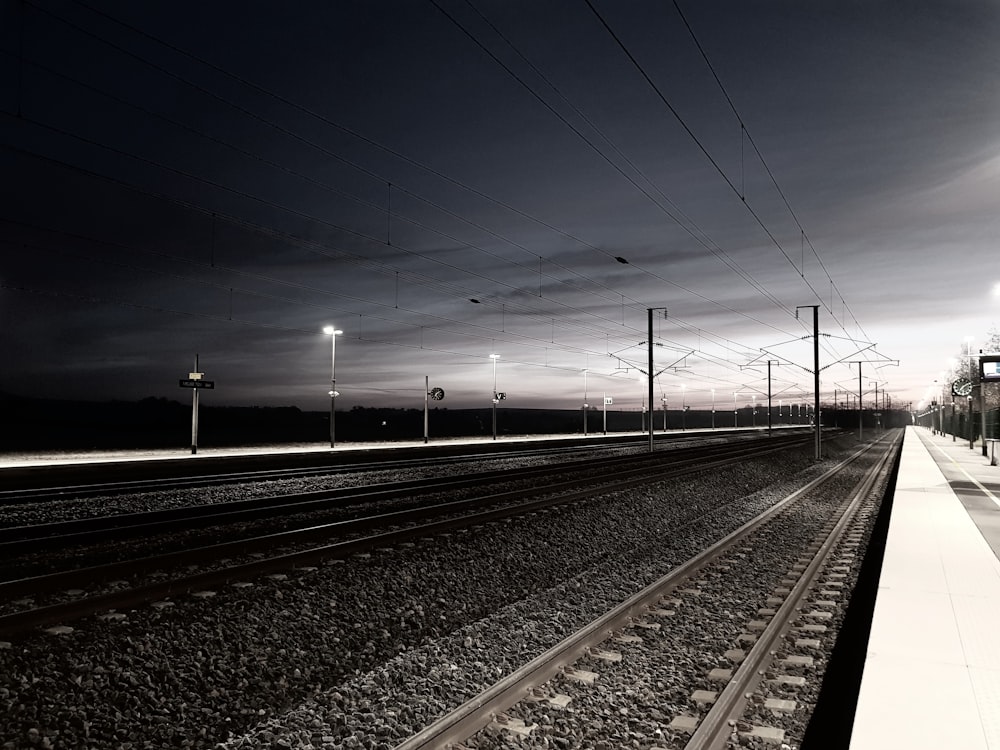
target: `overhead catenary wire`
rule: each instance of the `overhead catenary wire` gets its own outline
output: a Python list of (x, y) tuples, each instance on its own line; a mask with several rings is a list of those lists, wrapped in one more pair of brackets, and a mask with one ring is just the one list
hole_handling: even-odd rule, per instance
[[(139, 160), (159, 168), (175, 172), (179, 175), (204, 182), (218, 188), (229, 191), (234, 191), (233, 189), (189, 172), (165, 165), (150, 159), (127, 152), (77, 135), (53, 126), (27, 118), (20, 118), (38, 126), (50, 129), (63, 135), (81, 140), (89, 144), (108, 149), (120, 155)], [(206, 214), (209, 209), (204, 209), (164, 194), (159, 194), (117, 181), (95, 173), (90, 173), (95, 176), (104, 177), (144, 194), (164, 200), (168, 200), (184, 207), (201, 211)], [(380, 238), (343, 227), (311, 216), (300, 212), (292, 211), (298, 215), (324, 223), (332, 228), (345, 231), (372, 242), (381, 242)], [(235, 191), (238, 194), (283, 210), (291, 210), (284, 206), (246, 193), (242, 191)], [(387, 273), (394, 273), (398, 275), (401, 271), (386, 267), (382, 264), (376, 264), (366, 259), (360, 259), (355, 256), (352, 260), (366, 265), (377, 266)], [(227, 221), (234, 221), (233, 217), (221, 215), (218, 211), (211, 211), (214, 238), (214, 226), (220, 217)], [(548, 300), (577, 312), (587, 312), (550, 297)], [(428, 279), (414, 276), (411, 272), (406, 272), (407, 276), (418, 283), (428, 283)], [(426, 257), (418, 253), (412, 253), (397, 243), (396, 249), (422, 257)], [(471, 293), (477, 293), (472, 290), (462, 289), (457, 293), (466, 297)], [(484, 279), (495, 283), (504, 284), (490, 277), (486, 277), (481, 274), (474, 274)], [(303, 245), (300, 239), (285, 235), (285, 238), (298, 244)], [(344, 259), (346, 251), (338, 251), (338, 258)], [(519, 289), (511, 285), (507, 285), (513, 292)], [(435, 282), (435, 286), (444, 286), (439, 282)], [(458, 267), (451, 265), (453, 269), (461, 271)], [(678, 324), (684, 326), (683, 322), (677, 319)], [(727, 340), (722, 337), (716, 337), (720, 340)], [(715, 336), (706, 331), (706, 335)], [(580, 327), (578, 323), (572, 327)], [(604, 320), (611, 322), (609, 317)], [(586, 313), (594, 316), (593, 312)], [(87, 171), (78, 168), (78, 171)], [(40, 154), (35, 156), (40, 159)], [(254, 228), (259, 230), (260, 226)], [(315, 247), (311, 248), (316, 251)]]
[[(861, 325), (848, 306), (819, 253), (813, 245), (800, 221), (766, 160), (746, 126), (744, 121), (701, 43), (676, 0), (672, 0), (673, 5), (732, 111), (740, 124), (741, 132), (749, 142), (797, 227), (803, 240), (809, 246), (831, 285), (831, 301), (827, 309), (836, 320), (832, 297), (833, 291), (837, 292), (845, 311), (849, 312), (862, 335), (868, 337)], [(804, 263), (800, 273), (804, 273)]]
[[(536, 66), (528, 59), (526, 55), (469, 0), (465, 0), (466, 4), (474, 10), (477, 14), (531, 70), (555, 92), (557, 96), (601, 138), (624, 163), (644, 180), (646, 184), (670, 206), (669, 211), (651, 198), (680, 228), (742, 278), (779, 309), (787, 309), (785, 305), (709, 237), (707, 233), (685, 214), (633, 160), (629, 158), (601, 128), (578, 107)], [(462, 26), (463, 30), (485, 51), (497, 60), (472, 33)], [(511, 71), (509, 67), (503, 66), (523, 86), (528, 87), (527, 83)], [(549, 107), (565, 124), (570, 124), (553, 109)], [(449, 19), (458, 26), (458, 21), (449, 14)], [(588, 141), (588, 145), (597, 150), (596, 146)], [(629, 179), (627, 175), (619, 168), (620, 172)]]
[[(471, 32), (435, 0), (429, 0), (438, 10), (487, 55), (493, 60), (533, 97), (566, 126), (595, 153), (616, 171), (654, 205), (658, 208), (676, 225), (681, 228), (707, 249), (711, 249), (667, 207), (604, 152), (585, 134), (552, 106), (520, 76), (490, 50)], [(735, 263), (725, 263), (773, 304), (786, 313), (790, 312), (789, 307), (764, 289)], [(639, 270), (663, 283), (683, 289), (689, 293), (694, 292), (681, 286), (674, 281), (650, 269), (630, 261)], [(598, 251), (610, 258), (620, 259), (611, 252), (598, 248)], [(759, 320), (754, 321), (765, 325), (771, 325)], [(723, 260), (719, 254), (713, 253), (718, 259)], [(705, 299), (704, 295), (696, 295)]]
[[(736, 195), (751, 216), (789, 263), (795, 268), (795, 264), (785, 248), (746, 198), (745, 194), (737, 187), (651, 77), (596, 7), (591, 0), (583, 0), (590, 10), (635, 69), (682, 128), (692, 140), (732, 192)], [(801, 278), (815, 298), (833, 315), (832, 307), (828, 306), (822, 296), (804, 274), (800, 274)], [(746, 129), (727, 92), (724, 92), (741, 126), (741, 133)], [(804, 231), (799, 223), (800, 235), (805, 237)], [(707, 57), (699, 46), (706, 61)], [(768, 168), (768, 174), (773, 175)], [(721, 83), (716, 75), (717, 82)]]
[[(389, 272), (395, 273), (399, 273), (399, 271), (398, 269), (394, 269), (389, 271)], [(373, 238), (367, 237), (365, 238), (370, 240)], [(394, 183), (393, 188), (396, 188), (396, 186)], [(381, 238), (378, 238), (380, 242), (381, 240), (382, 242)], [(393, 243), (394, 245), (395, 243), (395, 239)], [(732, 311), (731, 308), (726, 308), (729, 309)]]
[[(639, 184), (584, 134), (552, 106), (520, 76), (494, 54), (465, 26), (435, 0), (429, 0), (438, 10), (519, 84), (596, 153), (614, 168), (641, 193), (663, 211), (679, 226), (749, 283), (762, 295), (788, 314), (792, 313), (791, 309), (775, 297), (740, 267), (721, 248), (717, 252), (685, 225), (668, 209)], [(577, 108), (487, 19), (469, 1), (465, 3), (473, 8), (477, 13), (518, 56), (540, 77), (586, 122), (606, 141), (617, 154), (658, 192), (658, 188)], [(645, 79), (722, 176), (731, 187), (735, 187), (697, 137), (667, 100), (603, 18), (588, 0), (587, 4)], [(783, 254), (788, 255), (777, 239), (750, 205), (747, 209), (753, 216), (758, 224)], [(672, 283), (658, 274), (641, 267), (644, 273), (650, 274), (667, 283)], [(823, 348), (829, 351), (829, 347), (823, 342)], [(669, 202), (668, 198), (660, 192), (664, 199)]]
[[(154, 63), (149, 62), (144, 58), (129, 51), (112, 42), (110, 42), (70, 21), (64, 19), (50, 11), (40, 8), (38, 9), (64, 23), (72, 28), (100, 41), (125, 54), (133, 58), (141, 61), (152, 67), (181, 82), (191, 86), (208, 95), (235, 108), (239, 111), (248, 115), (270, 126), (278, 129), (282, 132), (303, 142), (320, 149), (324, 153), (334, 158), (337, 158), (344, 162), (342, 158), (330, 151), (314, 144), (310, 141), (299, 136), (284, 128), (258, 116), (253, 113), (223, 97), (217, 95), (200, 86), (189, 81)], [(775, 327), (753, 316), (750, 316), (735, 309), (706, 296), (690, 290), (674, 281), (658, 276), (657, 276), (660, 280), (673, 286), (696, 296), (708, 302), (719, 306), (728, 311), (741, 316), (746, 317), (754, 322), (774, 328)], [(354, 232), (356, 234), (360, 234), (365, 239), (375, 242), (384, 242), (379, 238)], [(200, 62), (220, 71), (226, 73), (222, 69), (212, 65), (212, 64), (195, 57)], [(136, 30), (126, 24), (122, 24), (129, 28), (134, 30), (148, 37), (155, 39), (141, 30)], [(234, 77), (250, 86), (255, 86), (255, 85), (238, 77)], [(370, 172), (369, 174), (379, 179), (385, 179), (380, 176)], [(28, 3), (34, 7), (38, 8), (38, 6), (28, 0)], [(345, 230), (343, 231), (353, 232), (353, 230), (340, 227)], [(76, 3), (85, 7), (89, 7), (82, 3)], [(116, 19), (110, 18), (117, 23), (121, 23)], [(281, 97), (276, 97), (283, 101), (287, 101)], [(421, 168), (430, 169), (420, 164)], [(101, 15), (107, 15), (95, 10), (95, 12), (101, 13)], [(171, 45), (167, 44), (167, 46), (174, 49)], [(97, 144), (103, 146), (108, 147), (104, 144)], [(398, 189), (398, 186), (394, 185), (392, 186)], [(254, 196), (250, 197), (260, 200)], [(352, 163), (351, 163), (352, 166), (358, 166)], [(136, 158), (144, 158), (142, 157), (133, 157)], [(549, 228), (555, 229), (553, 226)], [(397, 249), (400, 249), (397, 244)], [(169, 169), (171, 167), (164, 167)], [(594, 248), (599, 250), (599, 248)], [(606, 251), (601, 251), (606, 253)]]
[[(235, 291), (240, 294), (333, 312), (358, 314), (352, 310), (314, 303), (307, 300), (296, 299), (251, 289), (234, 287), (227, 283), (214, 282), (169, 271), (144, 267), (61, 247), (56, 250), (37, 244), (0, 238), (0, 242), (23, 249), (65, 253), (85, 258), (90, 261), (155, 275), (173, 278), (231, 293)], [(301, 290), (316, 294), (357, 300), (361, 299), (319, 288), (220, 265), (212, 266), (206, 263), (152, 250), (119, 244), (58, 230), (46, 230), (62, 234), (73, 239), (107, 245), (115, 245), (118, 249), (155, 255), (172, 263), (219, 271)], [(418, 323), (366, 313), (364, 317), (405, 327), (440, 331), (455, 336), (478, 338), (483, 341), (492, 340), (494, 332), (485, 326), (458, 319), (415, 310), (405, 310), (418, 314), (422, 318), (443, 323), (459, 324), (484, 331), (479, 335), (433, 325), (426, 322)], [(564, 344), (554, 347), (550, 341), (521, 333), (510, 333), (509, 341), (530, 348), (558, 349), (563, 352), (575, 354), (599, 354), (600, 351)], [(388, 309), (398, 309), (396, 306), (364, 300), (367, 304)], [(23, 223), (0, 217), (0, 221), (28, 226)]]
[[(605, 251), (532, 215), (385, 145), (337, 122), (314, 110), (229, 71), (209, 61), (79, 0), (73, 0), (74, 3), (128, 30), (192, 60), (245, 86), (384, 152), (414, 167), (575, 242), (605, 255)], [(96, 34), (28, 0), (24, 0), (25, 4), (30, 5), (72, 28), (199, 91), (208, 96), (336, 160), (383, 184), (389, 181), (386, 177), (315, 142), (249, 110), (238, 104)], [(434, 207), (533, 255), (533, 251), (455, 213), (443, 206), (396, 183), (392, 183), (392, 187)], [(549, 259), (554, 266), (596, 285), (611, 289), (600, 282)], [(637, 304), (641, 303), (629, 297), (630, 302)]]
[[(576, 242), (611, 259), (615, 258), (613, 253), (586, 241), (511, 205), (382, 144), (313, 110), (229, 71), (141, 29), (124, 22), (79, 0), (72, 0), (75, 4), (85, 8), (116, 24), (168, 48), (256, 91), (271, 97), (292, 108), (356, 138), (430, 174)], [(126, 49), (50, 11), (39, 9), (75, 29), (112, 47), (129, 56), (159, 70), (174, 79), (191, 86), (211, 97), (301, 142), (319, 149), (327, 155), (358, 169), (384, 184), (386, 178), (354, 163), (265, 118)], [(695, 292), (672, 280), (634, 263), (630, 263), (634, 268), (655, 279), (764, 326), (780, 330), (774, 325), (727, 306), (705, 295)], [(662, 205), (595, 146), (594, 151), (630, 181), (654, 203), (664, 210)], [(528, 86), (528, 91), (550, 109), (549, 105)], [(630, 301), (641, 309), (645, 305), (629, 297)], [(590, 141), (572, 125), (566, 121), (586, 142)], [(777, 298), (773, 298), (774, 304), (783, 305)], [(37, 7), (31, 0), (24, 0), (28, 4)]]

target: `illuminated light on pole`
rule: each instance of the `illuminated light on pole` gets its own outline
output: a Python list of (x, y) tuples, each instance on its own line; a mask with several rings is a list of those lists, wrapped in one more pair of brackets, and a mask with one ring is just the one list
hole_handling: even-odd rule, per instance
[(331, 335), (331, 387), (329, 393), (331, 399), (330, 404), (330, 444), (331, 448), (335, 448), (335, 404), (336, 396), (339, 395), (336, 389), (335, 370), (335, 351), (336, 337), (343, 334), (343, 331), (332, 326), (326, 326), (322, 329), (324, 334)]
[(588, 432), (588, 417), (587, 413), (589, 406), (587, 401), (588, 397), (588, 368), (583, 368), (584, 380), (584, 391), (583, 414), (583, 433), (586, 438)]
[(712, 388), (711, 390), (712, 396), (712, 427), (714, 430), (715, 426), (715, 419), (716, 405), (715, 403), (716, 389)]
[(733, 391), (734, 403), (734, 428), (738, 428), (738, 418), (737, 399), (738, 393)]

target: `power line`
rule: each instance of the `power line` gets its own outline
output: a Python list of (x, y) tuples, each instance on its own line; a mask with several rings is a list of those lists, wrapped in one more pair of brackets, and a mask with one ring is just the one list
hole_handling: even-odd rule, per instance
[[(95, 13), (114, 23), (195, 61), (223, 75), (379, 149), (405, 162), (578, 243), (611, 259), (617, 259), (613, 254), (491, 196), (338, 123), (311, 109), (267, 89), (149, 33), (120, 20), (79, 0), (73, 0), (74, 3)], [(229, 100), (214, 93), (47, 10), (38, 9), (86, 35), (96, 39), (160, 71), (174, 79), (186, 84), (299, 141), (318, 149), (327, 155), (360, 170), (384, 183), (386, 179), (260, 116)], [(660, 281), (728, 311), (775, 330), (781, 329), (755, 317), (734, 309), (634, 263), (629, 263), (636, 269)], [(521, 82), (531, 94), (561, 119), (591, 146), (594, 150), (682, 228), (682, 224), (654, 198), (589, 141), (586, 137), (554, 110), (529, 87)], [(777, 298), (770, 296), (772, 302), (788, 312), (787, 308)], [(443, 14), (448, 15), (434, 0), (430, 0)], [(642, 306), (636, 299), (628, 298), (637, 305)], [(26, 3), (38, 8), (35, 4), (25, 0)]]
[[(107, 149), (117, 154), (142, 161), (155, 167), (170, 171), (184, 177), (200, 181), (220, 189), (236, 193), (237, 195), (261, 202), (269, 206), (283, 210), (289, 211), (303, 218), (307, 218), (327, 225), (332, 228), (350, 233), (373, 242), (384, 244), (380, 238), (343, 227), (340, 225), (330, 223), (312, 216), (253, 195), (245, 192), (233, 189), (212, 180), (195, 175), (189, 172), (165, 165), (150, 159), (136, 155), (78, 135), (54, 126), (29, 118), (19, 118), (29, 123), (51, 130), (67, 137), (71, 137), (94, 146)], [(207, 209), (203, 209), (192, 204), (161, 194), (139, 189), (138, 187), (94, 173), (89, 173), (95, 176), (110, 179), (129, 188), (150, 196), (163, 200), (168, 200), (189, 209), (195, 209), (207, 214)], [(551, 297), (547, 297), (548, 300), (579, 313), (583, 313), (597, 317), (595, 313), (583, 310), (577, 307), (558, 301)], [(489, 281), (503, 285), (503, 282), (464, 269), (460, 269), (452, 264), (445, 264), (454, 270), (469, 273)], [(397, 242), (394, 247), (400, 251), (415, 255), (422, 258), (427, 259), (424, 255), (408, 250)], [(382, 268), (382, 264), (373, 264), (371, 261), (354, 258), (354, 261), (362, 263), (366, 265), (377, 265)], [(197, 131), (167, 118), (162, 118), (172, 123), (180, 126), (197, 133)], [(427, 280), (419, 277), (415, 277), (411, 274), (407, 274), (411, 279), (415, 279), (420, 283), (426, 283)], [(296, 242), (301, 246), (303, 243), (297, 238), (285, 236), (286, 238)], [(278, 168), (282, 168), (281, 166), (267, 160), (258, 159)], [(471, 293), (468, 289), (460, 290), (459, 294), (467, 296)], [(239, 149), (239, 151), (245, 155), (256, 158), (252, 153)], [(220, 214), (212, 211), (213, 221), (221, 216)], [(516, 292), (520, 288), (510, 285), (505, 285)], [(59, 75), (72, 81), (71, 77), (56, 73)], [(233, 221), (233, 217), (222, 217), (228, 221)], [(543, 314), (538, 312), (529, 311), (529, 314)], [(738, 312), (724, 305), (725, 309)], [(141, 111), (148, 113), (148, 111), (141, 108), (137, 108)], [(88, 85), (88, 87), (101, 93), (100, 91)], [(254, 226), (254, 230), (260, 230), (260, 227)], [(436, 286), (442, 286), (441, 282), (437, 282)], [(217, 139), (212, 139), (221, 143), (225, 143)], [(585, 290), (579, 289), (579, 291), (590, 293)], [(393, 271), (398, 275), (400, 270)], [(45, 67), (38, 65), (38, 67), (45, 69)], [(435, 262), (441, 263), (442, 262), (429, 259)], [(340, 251), (341, 257), (345, 254)], [(610, 319), (601, 318), (610, 322)], [(115, 97), (116, 100), (125, 102)], [(515, 309), (516, 305), (510, 305)], [(76, 169), (87, 172), (87, 170)], [(572, 288), (579, 288), (568, 285)], [(45, 72), (50, 72), (47, 68)], [(385, 272), (392, 272), (391, 268), (390, 270)], [(22, 153), (30, 153), (26, 151)], [(42, 158), (37, 155), (35, 157)]]
[[(224, 292), (235, 293), (275, 301), (354, 315), (358, 313), (345, 309), (318, 304), (307, 301), (182, 275), (174, 272), (140, 266), (63, 248), (54, 249), (31, 243), (0, 238), (0, 242), (25, 249), (65, 253), (85, 258), (94, 262), (149, 274), (177, 279), (216, 289)], [(80, 234), (47, 229), (0, 216), (2, 221), (20, 226), (64, 235), (73, 239), (105, 245), (132, 252), (138, 251), (180, 264), (228, 273), (327, 296), (346, 298), (385, 308), (391, 308), (388, 304), (371, 301), (276, 278), (261, 274), (256, 274), (225, 266), (215, 266), (169, 254), (138, 247), (100, 240)], [(595, 350), (564, 344), (555, 347), (541, 345), (555, 343), (524, 334), (513, 333), (508, 340), (530, 348), (555, 348), (568, 353), (600, 354)], [(364, 317), (415, 329), (440, 331), (452, 335), (478, 338), (483, 341), (493, 340), (492, 335), (466, 333), (427, 324), (418, 324), (368, 313)], [(490, 331), (486, 327), (463, 320), (412, 310), (404, 310), (431, 319)], [(527, 343), (523, 340), (540, 342), (536, 344)]]
[[(730, 108), (740, 125), (741, 129), (754, 149), (772, 184), (778, 193), (805, 241), (809, 246), (831, 284), (832, 289), (836, 290), (844, 307), (851, 315), (861, 333), (867, 337), (859, 322), (847, 305), (818, 252), (813, 245), (772, 171), (744, 122), (741, 116), (694, 31), (676, 0), (672, 0), (673, 5), (726, 100)], [(831, 305), (827, 307), (832, 316), (836, 319), (831, 300)], [(799, 273), (804, 274), (804, 267)]]
[[(383, 241), (378, 238), (374, 238), (369, 236), (369, 235), (360, 234), (360, 236), (373, 241), (380, 242), (381, 244), (385, 244)], [(248, 195), (246, 196), (254, 200), (262, 200), (256, 196)], [(196, 176), (185, 173), (187, 177), (191, 177), (195, 179), (203, 179)], [(461, 272), (468, 272), (463, 269), (460, 269), (454, 266), (451, 267)], [(272, 203), (271, 205), (277, 208), (285, 209), (284, 208), (284, 207)], [(734, 310), (728, 307), (724, 308), (734, 313), (741, 314)], [(105, 147), (104, 144), (100, 144), (93, 141), (94, 145), (97, 145), (101, 147)], [(306, 214), (303, 214), (304, 217), (307, 217), (311, 219), (315, 219), (315, 217), (310, 217)], [(356, 262), (360, 263), (363, 262), (359, 259), (355, 259), (355, 260), (351, 262)], [(139, 190), (141, 191), (138, 192), (146, 192), (147, 195), (152, 195), (154, 194), (144, 191)], [(121, 152), (128, 156), (133, 156), (134, 159), (134, 155), (128, 154), (124, 152)], [(156, 165), (162, 168), (165, 168), (172, 169), (168, 167), (163, 167), (163, 165)], [(702, 298), (705, 299), (714, 303), (714, 300), (709, 300), (708, 298), (704, 297)], [(66, 134), (70, 136), (71, 137), (79, 137), (72, 134)], [(300, 243), (300, 240), (297, 238), (295, 239), (296, 243)], [(131, 189), (137, 189), (132, 186), (127, 186)], [(203, 209), (197, 209), (200, 210), (204, 213), (207, 212)], [(44, 127), (50, 127), (43, 124), (39, 123), (40, 124)], [(488, 279), (488, 280), (492, 281), (496, 281), (493, 279)], [(226, 189), (225, 186), (220, 186), (224, 189)], [(382, 264), (378, 264), (383, 266), (383, 268), (386, 267)], [(118, 180), (119, 184), (124, 184), (119, 181)], [(335, 225), (329, 225), (335, 227), (337, 226)], [(398, 269), (395, 273), (399, 273)], [(515, 286), (510, 288), (515, 289)], [(634, 302), (635, 301), (630, 299), (632, 298), (629, 299)], [(486, 278), (488, 277), (484, 277), (482, 278)], [(673, 282), (669, 282), (667, 283), (671, 283)], [(762, 321), (758, 321), (756, 322), (760, 322)], [(673, 285), (677, 286), (676, 284)], [(346, 230), (349, 231), (351, 230)], [(691, 290), (686, 290), (689, 291)]]
[[(490, 50), (469, 30), (435, 0), (429, 0), (439, 11), (534, 98), (556, 117), (591, 149), (614, 169), (674, 223), (754, 287), (760, 294), (785, 312), (790, 312), (787, 306), (760, 284), (734, 261), (723, 253), (717, 252), (698, 236), (654, 196), (606, 154), (588, 137), (553, 107), (520, 76)], [(668, 202), (673, 203), (665, 196), (588, 118), (582, 117), (643, 179)], [(491, 23), (490, 25), (506, 43), (565, 101), (581, 116), (581, 112), (524, 57)], [(637, 265), (640, 270), (662, 282), (678, 287), (691, 294), (696, 293), (648, 269)], [(613, 257), (611, 252), (600, 250), (609, 257)], [(763, 321), (754, 321), (766, 325)]]
[[(794, 268), (795, 264), (781, 243), (769, 228), (741, 191), (732, 181), (684, 119), (663, 93), (659, 87), (590, 0), (584, 0), (589, 8), (632, 65), (703, 154), (715, 170), (729, 187), (774, 245)], [(832, 308), (828, 306), (804, 274), (799, 275), (815, 297), (832, 315)], [(736, 113), (742, 129), (743, 122)], [(727, 100), (732, 107), (731, 99), (726, 95)]]

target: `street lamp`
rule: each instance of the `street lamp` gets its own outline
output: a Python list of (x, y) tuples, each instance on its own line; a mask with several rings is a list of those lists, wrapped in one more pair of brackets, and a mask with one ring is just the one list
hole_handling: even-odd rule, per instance
[(584, 380), (584, 391), (583, 414), (583, 435), (586, 437), (588, 433), (588, 417), (587, 413), (589, 406), (587, 402), (588, 394), (588, 368), (583, 368)]
[(734, 402), (734, 428), (738, 428), (738, 419), (737, 398), (738, 392), (733, 392)]
[(715, 419), (716, 405), (715, 403), (716, 389), (712, 388), (711, 390), (712, 396), (712, 428), (715, 429)]
[(496, 373), (496, 363), (500, 356), (499, 354), (491, 353), (489, 356), (493, 363), (493, 387), (492, 410), (492, 430), (493, 440), (496, 440), (497, 434), (497, 425), (496, 412), (498, 400)]
[(331, 387), (329, 394), (331, 399), (330, 404), (330, 442), (331, 448), (335, 448), (335, 400), (338, 393), (336, 389), (335, 372), (335, 351), (336, 337), (344, 332), (331, 326), (326, 326), (322, 329), (324, 334), (331, 335)]

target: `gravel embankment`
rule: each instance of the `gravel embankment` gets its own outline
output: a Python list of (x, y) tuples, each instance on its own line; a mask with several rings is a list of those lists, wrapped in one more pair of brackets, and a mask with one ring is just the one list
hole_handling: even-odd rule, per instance
[[(6, 748), (145, 748), (208, 747), (389, 748), (439, 714), (550, 646), (600, 612), (752, 516), (817, 470), (805, 450), (747, 462), (737, 467), (532, 516), (310, 570), (289, 571), (287, 579), (262, 579), (203, 598), (179, 597), (171, 604), (129, 611), (122, 620), (89, 618), (64, 635), (40, 634), (0, 647), (0, 727)], [(408, 699), (417, 683), (425, 686), (423, 699)], [(759, 570), (745, 585), (760, 585), (766, 573)], [(728, 606), (734, 617), (743, 617), (743, 602)]]
[[(200, 505), (218, 504), (325, 490), (358, 487), (396, 481), (446, 477), (477, 471), (511, 470), (566, 461), (564, 456), (529, 455), (512, 457), (486, 457), (472, 464), (465, 462), (443, 462), (400, 469), (379, 469), (377, 465), (351, 472), (339, 472), (322, 475), (217, 485), (212, 486), (113, 494), (79, 499), (71, 498), (24, 503), (0, 504), (0, 528), (24, 526), (67, 521), (85, 518), (174, 509)], [(640, 452), (635, 448), (611, 448), (587, 451), (587, 455), (597, 458)]]

